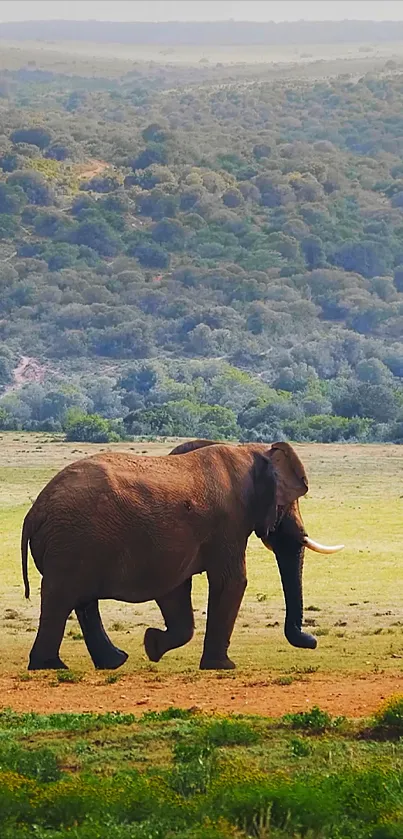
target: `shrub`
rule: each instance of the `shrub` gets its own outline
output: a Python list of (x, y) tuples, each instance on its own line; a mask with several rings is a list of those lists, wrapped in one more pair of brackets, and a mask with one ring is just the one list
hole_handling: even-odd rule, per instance
[(49, 782), (57, 780), (62, 776), (56, 756), (50, 748), (46, 747), (31, 750), (24, 748), (16, 743), (6, 743), (0, 744), (0, 771), (3, 772), (6, 770), (17, 773), (25, 777), (35, 779), (41, 782)]
[(339, 726), (344, 719), (343, 717), (332, 718), (326, 711), (322, 711), (319, 707), (315, 706), (310, 711), (300, 712), (293, 714), (286, 714), (281, 718), (285, 723), (290, 724), (293, 729), (299, 729), (315, 733), (320, 733)]
[(378, 711), (374, 717), (374, 727), (392, 735), (403, 736), (403, 696), (397, 696), (387, 701)]
[(75, 442), (98, 443), (116, 442), (121, 439), (122, 433), (118, 425), (104, 418), (97, 414), (87, 414), (71, 409), (67, 414), (65, 425), (66, 441)]
[(215, 746), (250, 745), (259, 742), (259, 733), (252, 724), (244, 720), (228, 718), (218, 719), (211, 720), (204, 728), (205, 734), (208, 742)]

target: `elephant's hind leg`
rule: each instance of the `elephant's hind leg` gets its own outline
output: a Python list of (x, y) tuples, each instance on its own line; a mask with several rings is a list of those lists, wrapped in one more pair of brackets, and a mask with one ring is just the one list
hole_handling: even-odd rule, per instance
[(171, 592), (156, 601), (163, 615), (166, 627), (165, 631), (154, 628), (148, 628), (145, 633), (144, 640), (145, 649), (149, 659), (155, 662), (159, 661), (166, 652), (184, 645), (192, 639), (194, 632), (194, 618), (191, 597), (192, 578), (190, 578)]
[(76, 613), (84, 638), (85, 643), (94, 665), (96, 669), (116, 669), (125, 663), (128, 657), (127, 653), (114, 646), (108, 636), (103, 626), (99, 610), (99, 605), (97, 599), (75, 609)]
[(41, 592), (41, 612), (37, 635), (30, 654), (28, 668), (30, 670), (53, 669), (68, 669), (62, 661), (59, 656), (59, 651), (68, 617), (74, 605), (69, 600), (64, 591), (59, 588), (48, 587), (43, 578)]

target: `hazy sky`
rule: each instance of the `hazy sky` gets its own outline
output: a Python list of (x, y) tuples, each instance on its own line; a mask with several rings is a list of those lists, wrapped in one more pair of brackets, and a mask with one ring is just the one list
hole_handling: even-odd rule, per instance
[(80, 20), (91, 19), (120, 21), (217, 20), (229, 19), (257, 21), (316, 20), (362, 19), (371, 20), (403, 20), (403, 0), (0, 0), (0, 21), (11, 21), (51, 19), (67, 19)]

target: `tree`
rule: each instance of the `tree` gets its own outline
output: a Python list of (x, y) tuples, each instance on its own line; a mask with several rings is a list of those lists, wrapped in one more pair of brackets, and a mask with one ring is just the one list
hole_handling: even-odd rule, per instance
[(19, 167), (19, 163), (21, 159), (18, 155), (10, 152), (0, 157), (0, 168), (5, 172), (9, 173), (15, 171)]
[(54, 193), (44, 177), (40, 173), (30, 170), (17, 170), (8, 177), (7, 183), (13, 187), (18, 186), (22, 189), (31, 204), (42, 206), (48, 206), (54, 203)]
[(344, 270), (361, 274), (365, 277), (369, 278), (386, 274), (391, 266), (391, 255), (382, 243), (371, 241), (367, 241), (355, 242), (351, 240), (344, 243), (340, 248), (335, 251), (333, 258), (334, 264), (341, 266)]
[(155, 143), (159, 143), (163, 142), (168, 138), (168, 134), (167, 130), (164, 126), (159, 123), (152, 123), (145, 128), (142, 132), (142, 136), (145, 142), (148, 143), (152, 142)]
[(187, 335), (189, 350), (193, 352), (197, 355), (206, 356), (215, 354), (216, 347), (214, 339), (214, 333), (209, 326), (203, 323), (200, 323), (192, 330)]
[(327, 263), (322, 240), (316, 236), (309, 236), (303, 238), (301, 242), (301, 248), (308, 267), (311, 270), (322, 267)]
[(256, 159), (259, 160), (263, 158), (269, 158), (272, 153), (272, 149), (270, 145), (266, 143), (257, 143), (253, 148), (253, 154)]
[(353, 383), (346, 386), (341, 392), (333, 401), (333, 410), (337, 415), (347, 417), (356, 417), (369, 418), (382, 423), (386, 423), (395, 418), (397, 410), (397, 404), (395, 396), (391, 388), (382, 384), (376, 385), (365, 382)]
[(155, 386), (158, 379), (157, 374), (154, 368), (144, 364), (143, 366), (134, 368), (127, 370), (123, 376), (119, 380), (117, 385), (127, 391), (135, 390), (142, 395), (147, 395)]
[(380, 360), (376, 358), (371, 358), (360, 361), (357, 365), (356, 370), (359, 380), (374, 385), (379, 385), (388, 382), (390, 376), (389, 371), (385, 364)]
[(16, 236), (20, 229), (18, 222), (14, 216), (9, 216), (4, 214), (0, 214), (0, 240), (12, 240)]
[(71, 442), (98, 443), (106, 443), (118, 440), (119, 436), (112, 429), (110, 424), (107, 420), (96, 414), (83, 414), (74, 410), (69, 412), (65, 423), (66, 441)]
[(170, 257), (166, 250), (158, 244), (149, 242), (151, 243), (138, 244), (131, 252), (130, 248), (128, 252), (133, 254), (138, 260), (140, 264), (145, 267), (164, 269), (168, 267), (170, 262)]
[(239, 189), (234, 187), (226, 190), (223, 194), (222, 198), (223, 202), (226, 206), (230, 208), (234, 208), (239, 206), (243, 204), (243, 196)]
[(0, 183), (0, 213), (11, 215), (19, 213), (26, 202), (26, 198), (23, 191), (19, 186), (13, 187), (8, 184)]
[(220, 439), (238, 439), (240, 431), (234, 411), (230, 408), (216, 405), (210, 406), (203, 406), (200, 419), (198, 423), (197, 433), (201, 438)]
[(7, 357), (0, 355), (0, 389), (12, 381), (13, 376), (12, 375), (12, 363)]
[(165, 218), (156, 224), (152, 231), (152, 238), (159, 244), (165, 244), (168, 250), (182, 250), (186, 240), (186, 232), (181, 223), (178, 221)]
[(162, 164), (166, 164), (168, 161), (168, 155), (164, 146), (154, 142), (148, 144), (147, 148), (142, 151), (134, 161), (132, 165), (134, 170), (141, 169), (145, 169), (155, 163)]
[(116, 191), (120, 185), (118, 179), (115, 175), (107, 174), (108, 175), (101, 176), (97, 175), (90, 180), (83, 183), (80, 188), (83, 190), (93, 191), (99, 193), (108, 193)]
[(17, 144), (20, 143), (26, 143), (31, 145), (35, 145), (42, 150), (49, 146), (52, 136), (51, 132), (44, 128), (37, 126), (24, 129), (18, 129), (13, 132), (10, 137), (13, 143)]
[(92, 406), (92, 411), (109, 419), (115, 419), (122, 416), (122, 400), (114, 385), (114, 380), (108, 377), (104, 376), (87, 382), (85, 388), (87, 397), (91, 400)]
[(68, 143), (58, 142), (53, 143), (47, 148), (45, 157), (59, 161), (64, 161), (69, 158), (73, 157), (73, 153)]
[(137, 196), (136, 203), (136, 208), (141, 215), (149, 216), (154, 220), (160, 220), (165, 217), (170, 218), (176, 215), (178, 207), (178, 199), (176, 195), (166, 194), (160, 189), (155, 189)]
[(119, 237), (108, 223), (100, 216), (97, 218), (90, 219), (80, 222), (73, 234), (73, 242), (79, 245), (86, 245), (90, 247), (102, 256), (115, 256), (119, 251), (121, 247), (121, 243)]

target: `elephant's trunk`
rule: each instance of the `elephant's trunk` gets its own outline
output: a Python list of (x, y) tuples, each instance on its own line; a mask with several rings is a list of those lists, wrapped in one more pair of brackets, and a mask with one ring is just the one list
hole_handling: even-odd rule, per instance
[(286, 637), (290, 644), (296, 647), (302, 648), (315, 649), (317, 645), (316, 639), (310, 634), (302, 631), (303, 609), (302, 577), (304, 554), (304, 548), (297, 543), (292, 551), (287, 551), (286, 555), (283, 551), (276, 552), (276, 557), (279, 569), (285, 598), (286, 612), (284, 631)]

